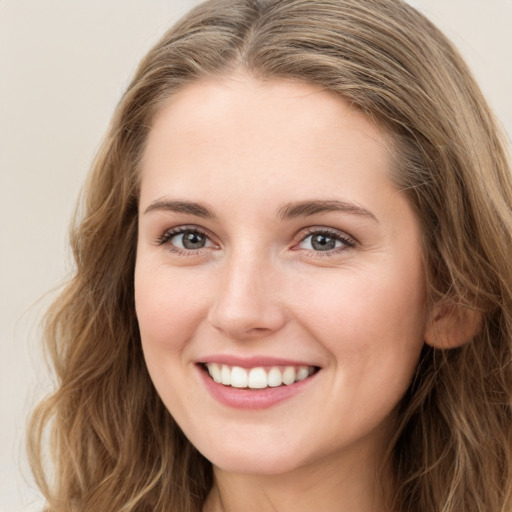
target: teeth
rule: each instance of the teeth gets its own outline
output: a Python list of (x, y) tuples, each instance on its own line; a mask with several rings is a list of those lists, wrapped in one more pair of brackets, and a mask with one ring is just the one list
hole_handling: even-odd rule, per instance
[(282, 374), (278, 367), (274, 367), (272, 368), (271, 368), (268, 374), (267, 379), (268, 386), (273, 387), (277, 387), (282, 385)]
[(244, 368), (238, 367), (233, 367), (231, 371), (231, 387), (243, 388), (247, 387), (248, 381), (248, 376), (247, 372)]
[(310, 371), (309, 368), (302, 366), (298, 369), (295, 380), (298, 381), (303, 380), (306, 378), (310, 375)]
[(224, 385), (231, 385), (231, 371), (229, 367), (224, 365), (222, 365), (221, 370), (221, 383)]
[(221, 383), (222, 381), (222, 376), (221, 371), (218, 365), (214, 363), (209, 366), (209, 372), (211, 376), (216, 383)]
[(257, 367), (259, 368), (254, 368), (250, 370), (248, 380), (248, 387), (255, 389), (261, 389), (267, 387), (267, 374), (263, 368)]
[(237, 388), (262, 389), (269, 387), (277, 387), (283, 385), (290, 385), (305, 379), (315, 372), (314, 367), (310, 366), (298, 366), (300, 367), (288, 366), (284, 367), (274, 366), (267, 370), (262, 367), (256, 367), (249, 370), (241, 367), (225, 365), (214, 363), (208, 363), (205, 365), (213, 380), (226, 386), (231, 386)]
[(294, 367), (288, 366), (283, 373), (283, 383), (287, 385), (289, 385), (295, 382), (296, 372)]

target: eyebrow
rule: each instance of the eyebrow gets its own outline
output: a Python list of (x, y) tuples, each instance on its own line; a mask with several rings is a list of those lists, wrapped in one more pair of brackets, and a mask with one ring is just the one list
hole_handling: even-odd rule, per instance
[[(341, 212), (369, 218), (377, 222), (379, 221), (376, 216), (368, 210), (358, 204), (345, 201), (333, 200), (306, 200), (308, 201), (293, 202), (287, 203), (278, 209), (277, 216), (280, 220), (302, 217), (312, 216), (316, 214), (331, 212)], [(209, 208), (203, 204), (187, 201), (160, 200), (156, 200), (145, 209), (144, 214), (154, 211), (160, 210), (188, 214), (203, 218), (212, 219), (217, 219), (216, 214)]]
[(216, 217), (215, 213), (210, 209), (204, 205), (195, 202), (183, 201), (157, 200), (153, 202), (145, 209), (144, 214), (154, 211), (169, 211), (179, 213), (183, 213), (209, 219), (215, 219)]
[(306, 217), (321, 213), (334, 212), (340, 212), (352, 214), (359, 216), (366, 217), (378, 222), (377, 217), (371, 212), (358, 204), (350, 202), (335, 200), (309, 200), (305, 201), (288, 203), (278, 210), (278, 216), (281, 220), (300, 217)]

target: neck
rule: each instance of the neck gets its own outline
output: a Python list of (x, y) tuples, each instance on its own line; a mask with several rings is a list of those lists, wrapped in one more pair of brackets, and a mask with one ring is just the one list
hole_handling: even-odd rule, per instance
[(203, 512), (271, 512), (309, 512), (313, 510), (322, 510), (322, 512), (389, 512), (389, 497), (391, 489), (391, 472), (388, 466), (378, 470), (379, 466), (374, 459), (362, 457), (360, 452), (356, 458), (345, 458), (345, 464), (341, 465), (336, 454), (328, 460), (323, 459), (321, 464), (310, 464), (283, 474), (275, 475), (243, 475), (227, 472), (214, 467), (214, 484), (203, 508)]

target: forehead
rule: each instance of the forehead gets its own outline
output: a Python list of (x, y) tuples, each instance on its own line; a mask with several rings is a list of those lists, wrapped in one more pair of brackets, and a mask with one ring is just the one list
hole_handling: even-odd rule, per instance
[(154, 118), (142, 162), (142, 195), (158, 196), (164, 182), (170, 184), (176, 194), (191, 192), (191, 184), (196, 190), (222, 186), (240, 192), (258, 189), (262, 194), (274, 184), (286, 185), (285, 190), (290, 193), (300, 192), (328, 196), (331, 188), (349, 190), (348, 181), (358, 181), (360, 186), (370, 189), (376, 178), (389, 185), (390, 142), (387, 134), (356, 107), (344, 99), (313, 85), (281, 80), (263, 81), (247, 76), (235, 76), (220, 80), (203, 80), (185, 86), (167, 102)]
[[(167, 130), (178, 129), (180, 133), (190, 135), (197, 134), (199, 125), (213, 129), (225, 122), (237, 122), (248, 127), (249, 123), (255, 131), (262, 128), (268, 128), (269, 123), (274, 126), (291, 128), (292, 123), (298, 135), (313, 135), (314, 131), (319, 131), (326, 128), (330, 130), (337, 125), (341, 126), (349, 122), (352, 130), (360, 130), (376, 140), (386, 137), (384, 130), (362, 113), (359, 107), (340, 96), (317, 85), (281, 79), (262, 80), (246, 75), (235, 75), (230, 77), (204, 79), (185, 85), (172, 96), (157, 113), (153, 120), (151, 135), (154, 139), (154, 132), (165, 126)], [(310, 133), (304, 133), (307, 127)]]

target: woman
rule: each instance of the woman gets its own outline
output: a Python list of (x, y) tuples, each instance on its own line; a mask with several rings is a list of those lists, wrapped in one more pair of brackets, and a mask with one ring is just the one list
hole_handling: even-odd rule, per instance
[[(163, 37), (144, 59), (117, 110), (108, 135), (91, 172), (73, 239), (77, 273), (48, 315), (46, 335), (61, 387), (36, 410), (30, 444), (34, 470), (51, 510), (213, 511), (254, 510), (502, 511), (511, 508), (510, 435), (512, 308), (512, 181), (504, 146), (489, 110), (461, 58), (442, 34), (410, 6), (395, 0), (213, 0), (198, 6)], [(55, 481), (49, 484), (42, 467), (41, 450), (46, 429), (51, 433)]]

